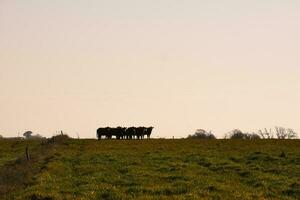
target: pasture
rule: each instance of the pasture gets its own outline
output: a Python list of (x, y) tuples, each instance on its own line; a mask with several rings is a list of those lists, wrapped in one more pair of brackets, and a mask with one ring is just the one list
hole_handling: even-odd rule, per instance
[[(172, 140), (161, 139), (141, 140), (108, 140), (70, 139), (62, 138), (51, 142), (43, 142), (36, 140), (29, 141), (23, 140), (0, 140), (0, 199), (121, 199), (300, 199), (300, 140), (194, 140), (190, 139)], [(30, 161), (26, 161), (24, 153), (27, 144), (30, 150)]]

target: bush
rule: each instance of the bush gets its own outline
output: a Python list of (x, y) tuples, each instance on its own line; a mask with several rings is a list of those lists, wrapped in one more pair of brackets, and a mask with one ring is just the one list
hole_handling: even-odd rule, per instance
[(58, 134), (60, 135), (56, 135), (46, 140), (46, 144), (53, 143), (60, 144), (64, 143), (69, 139), (71, 138), (67, 135), (65, 134)]
[(233, 139), (260, 139), (260, 136), (258, 134), (252, 133), (253, 134), (248, 133), (244, 133), (240, 130), (239, 129), (235, 129), (229, 133), (227, 137), (226, 135), (226, 138)]
[(190, 135), (186, 138), (193, 139), (216, 139), (216, 137), (210, 132), (208, 132), (202, 129), (198, 129), (193, 135)]

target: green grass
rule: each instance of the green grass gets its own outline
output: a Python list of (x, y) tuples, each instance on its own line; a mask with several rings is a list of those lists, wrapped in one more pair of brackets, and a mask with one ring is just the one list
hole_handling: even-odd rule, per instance
[(31, 151), (31, 159), (28, 163), (24, 158), (24, 149), (28, 141), (0, 141), (1, 148), (0, 167), (0, 199), (300, 199), (300, 140), (255, 140), (251, 141), (233, 140), (150, 140), (112, 141), (80, 140), (70, 139), (62, 142), (43, 144), (33, 141), (29, 144)]
[(4, 165), (10, 161), (14, 161), (15, 160), (21, 156), (21, 154), (24, 154), (25, 156), (25, 151), (26, 145), (30, 146), (32, 148), (30, 149), (35, 149), (40, 143), (40, 141), (34, 140), (26, 140), (28, 141), (17, 139), (0, 139), (0, 168)]

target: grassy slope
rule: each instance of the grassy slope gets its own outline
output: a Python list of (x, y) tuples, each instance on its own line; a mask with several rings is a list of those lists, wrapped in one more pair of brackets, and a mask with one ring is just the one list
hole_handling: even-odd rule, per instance
[[(1, 153), (0, 188), (0, 198), (25, 199), (40, 199), (49, 197), (55, 199), (188, 199), (296, 199), (300, 199), (300, 140), (259, 140), (255, 141), (221, 140), (204, 141), (200, 140), (175, 140), (113, 141), (79, 140), (69, 140), (64, 143), (58, 144), (37, 145), (36, 143), (31, 143), (33, 151), (32, 159), (29, 163), (22, 159), (3, 166), (4, 161), (8, 161), (24, 154), (22, 151), (25, 141), (16, 144), (1, 141), (1, 150), (6, 149), (7, 159), (2, 159), (3, 153)], [(4, 182), (2, 177), (6, 174), (7, 169), (13, 178), (15, 174), (28, 174), (16, 182), (8, 178)]]
[(36, 148), (38, 146), (39, 142), (39, 141), (34, 140), (28, 141), (13, 139), (0, 139), (0, 167), (1, 167), (7, 163), (7, 162), (16, 160), (23, 152), (24, 155), (25, 151), (26, 145), (28, 145), (32, 148)]

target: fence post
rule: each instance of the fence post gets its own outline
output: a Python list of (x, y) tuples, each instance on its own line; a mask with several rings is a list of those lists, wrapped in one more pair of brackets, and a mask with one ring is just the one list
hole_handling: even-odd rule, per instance
[(26, 151), (26, 158), (28, 162), (30, 160), (29, 153), (28, 144), (26, 147), (25, 153)]

